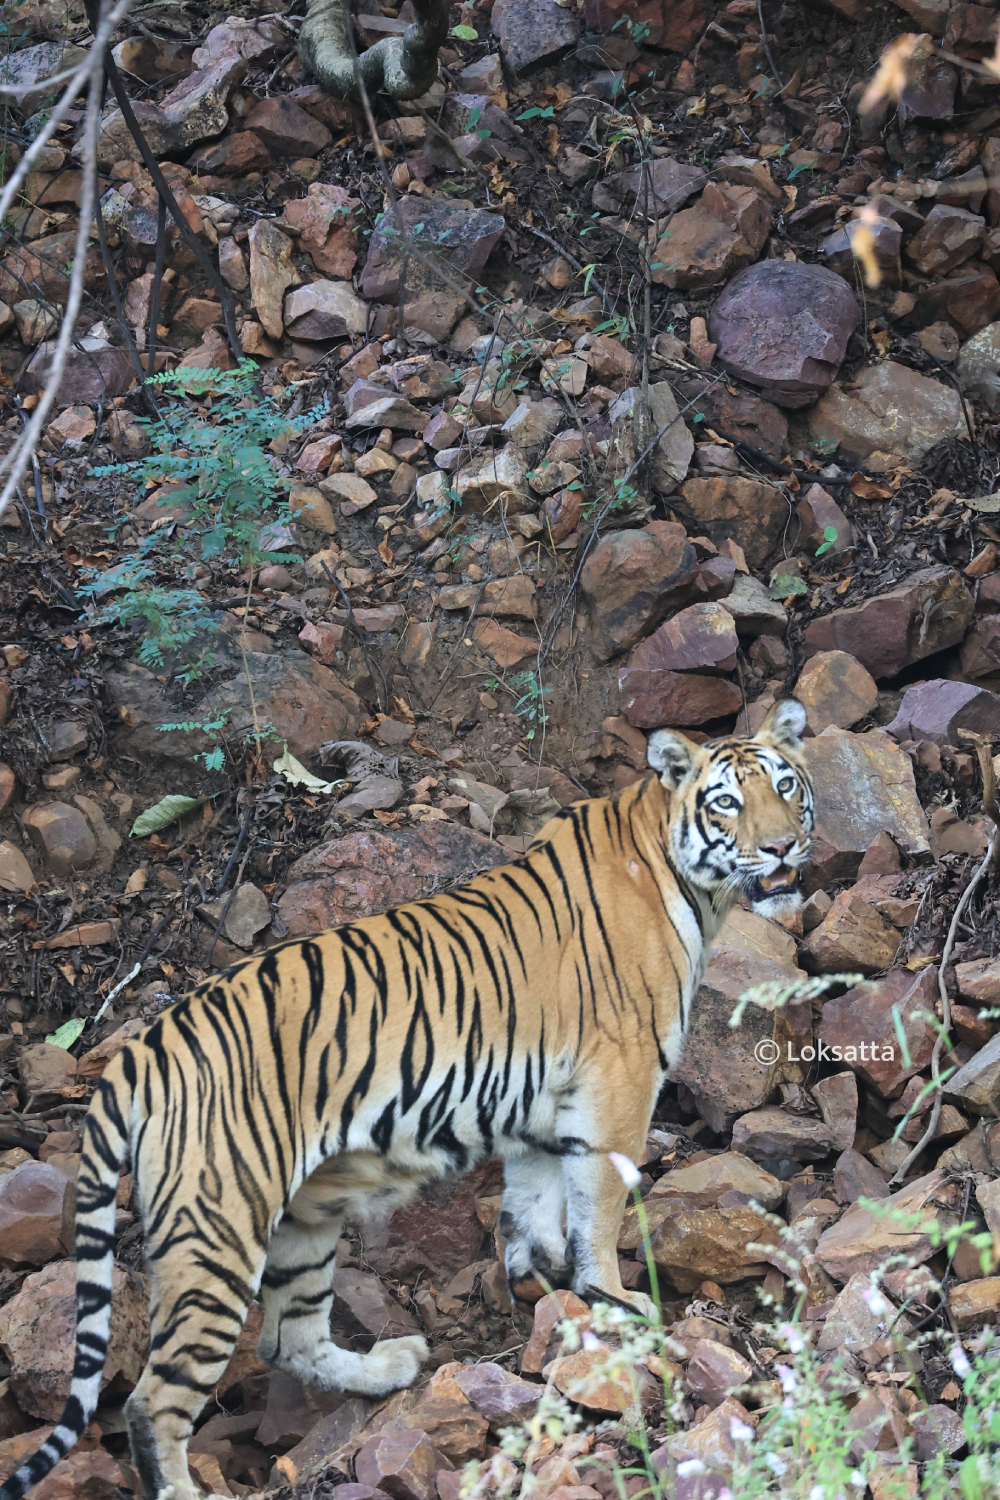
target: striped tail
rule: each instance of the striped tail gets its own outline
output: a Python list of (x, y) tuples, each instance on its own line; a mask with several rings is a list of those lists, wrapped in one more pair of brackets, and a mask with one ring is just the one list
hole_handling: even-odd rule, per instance
[(70, 1394), (58, 1425), (40, 1449), (20, 1466), (0, 1489), (0, 1500), (19, 1500), (71, 1450), (90, 1421), (97, 1406), (110, 1329), (116, 1200), (120, 1171), (129, 1154), (128, 1131), (118, 1097), (128, 1100), (131, 1114), (131, 1091), (118, 1068), (112, 1068), (118, 1079), (118, 1089), (105, 1077), (100, 1080), (85, 1121), (83, 1151), (77, 1182), (76, 1217), (77, 1300), (76, 1352)]

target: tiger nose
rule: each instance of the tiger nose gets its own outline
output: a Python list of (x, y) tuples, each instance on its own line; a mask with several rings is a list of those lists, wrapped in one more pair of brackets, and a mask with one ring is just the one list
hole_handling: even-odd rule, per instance
[(773, 855), (782, 860), (795, 845), (796, 839), (793, 835), (785, 838), (762, 844), (759, 846), (762, 852)]

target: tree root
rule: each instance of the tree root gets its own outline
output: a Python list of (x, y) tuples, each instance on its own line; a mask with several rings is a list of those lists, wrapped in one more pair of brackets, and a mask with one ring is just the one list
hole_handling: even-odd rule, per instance
[(350, 0), (308, 0), (306, 18), (299, 33), (298, 52), (304, 64), (326, 92), (341, 99), (360, 98), (359, 73), (369, 93), (384, 91), (397, 100), (410, 100), (425, 93), (437, 77), (438, 51), (448, 33), (448, 0), (412, 0), (418, 18), (403, 35), (384, 38), (360, 54), (355, 65), (348, 29)]

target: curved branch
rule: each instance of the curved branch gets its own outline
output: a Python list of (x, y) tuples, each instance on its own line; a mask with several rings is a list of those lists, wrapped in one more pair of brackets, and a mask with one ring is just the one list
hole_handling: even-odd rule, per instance
[[(361, 53), (357, 63), (368, 92), (384, 91), (397, 100), (409, 100), (425, 94), (437, 77), (438, 51), (448, 34), (448, 0), (412, 0), (418, 18), (401, 37), (386, 37)], [(305, 65), (326, 92), (341, 99), (361, 98), (349, 36), (349, 0), (308, 0), (306, 19), (301, 26), (297, 52)]]

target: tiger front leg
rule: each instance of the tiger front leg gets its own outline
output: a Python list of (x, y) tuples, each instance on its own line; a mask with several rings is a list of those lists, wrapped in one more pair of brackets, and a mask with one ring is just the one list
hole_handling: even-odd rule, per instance
[[(628, 1192), (617, 1169), (606, 1152), (596, 1152), (592, 1155), (565, 1157), (563, 1166), (567, 1187), (567, 1206), (569, 1229), (569, 1247), (575, 1266), (572, 1290), (589, 1300), (599, 1300), (602, 1292), (645, 1316), (658, 1320), (655, 1302), (644, 1293), (626, 1290), (621, 1281), (617, 1252), (617, 1244)], [(622, 1155), (639, 1154), (633, 1150)]]
[(304, 1224), (287, 1215), (271, 1238), (262, 1285), (264, 1323), (258, 1346), (259, 1357), (298, 1378), (304, 1385), (330, 1392), (346, 1391), (378, 1397), (413, 1383), (428, 1352), (425, 1340), (419, 1336), (382, 1341), (369, 1354), (358, 1354), (334, 1344), (330, 1331), (336, 1253), (343, 1222), (340, 1217), (318, 1224)]

